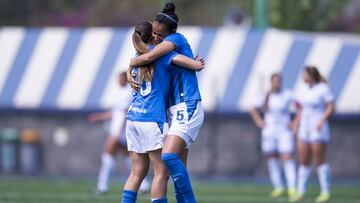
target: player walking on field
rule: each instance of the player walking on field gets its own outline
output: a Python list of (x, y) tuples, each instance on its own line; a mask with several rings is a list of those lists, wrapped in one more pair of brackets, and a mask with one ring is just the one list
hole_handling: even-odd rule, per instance
[[(271, 197), (276, 198), (284, 194), (285, 190), (281, 175), (281, 164), (284, 168), (285, 176), (286, 176), (287, 188), (289, 198), (293, 198), (295, 194), (296, 167), (292, 155), (294, 148), (294, 140), (291, 128), (291, 121), (289, 109), (294, 100), (291, 91), (286, 89), (282, 89), (281, 84), (281, 75), (276, 73), (271, 76), (271, 89), (258, 103), (251, 111), (251, 116), (258, 127), (261, 128), (261, 145), (262, 151), (266, 157), (271, 181), (274, 188), (271, 194)], [(264, 111), (264, 119), (260, 115), (259, 110)]]
[(296, 124), (295, 126), (298, 133), (298, 141), (297, 143), (298, 157), (300, 164), (298, 172), (297, 195), (292, 201), (298, 201), (302, 199), (306, 190), (306, 184), (311, 174), (311, 163), (314, 162), (317, 168), (317, 172), (321, 189), (321, 194), (317, 197), (316, 202), (327, 202), (330, 198), (330, 169), (325, 159), (327, 144), (330, 139), (330, 132), (328, 120), (331, 115), (334, 111), (334, 97), (328, 85), (325, 80), (320, 74), (316, 67), (306, 67), (303, 73), (303, 79), (306, 84), (305, 88), (297, 97), (297, 101), (299, 106), (295, 120)]

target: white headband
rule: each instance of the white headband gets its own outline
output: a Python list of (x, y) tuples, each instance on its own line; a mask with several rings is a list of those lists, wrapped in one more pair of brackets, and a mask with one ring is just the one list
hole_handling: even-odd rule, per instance
[(178, 24), (178, 20), (177, 22), (175, 19), (168, 15), (164, 13), (158, 13), (158, 15), (162, 15), (166, 17), (175, 23)]

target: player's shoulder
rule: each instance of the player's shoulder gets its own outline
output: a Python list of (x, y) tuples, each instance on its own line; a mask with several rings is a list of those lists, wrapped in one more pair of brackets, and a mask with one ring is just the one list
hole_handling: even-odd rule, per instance
[(187, 42), (187, 41), (184, 35), (180, 34), (182, 33), (174, 32), (176, 33), (173, 33), (165, 37), (165, 40), (169, 41), (182, 42)]
[(174, 32), (176, 33), (172, 33), (166, 37), (171, 37), (184, 38), (184, 35), (180, 34), (182, 33)]
[(287, 88), (286, 88), (282, 90), (282, 95), (287, 98), (292, 98), (293, 96), (293, 91), (291, 89)]
[(326, 92), (330, 91), (330, 87), (329, 84), (328, 84), (324, 82), (319, 82), (321, 83), (316, 84), (316, 87), (317, 91), (322, 92)]

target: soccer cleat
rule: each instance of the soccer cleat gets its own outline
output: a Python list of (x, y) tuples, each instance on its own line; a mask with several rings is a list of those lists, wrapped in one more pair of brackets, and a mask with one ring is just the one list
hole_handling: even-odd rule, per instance
[(330, 198), (330, 194), (326, 193), (322, 193), (324, 194), (320, 194), (316, 199), (316, 202), (319, 203), (321, 203), (328, 202)]
[(104, 190), (100, 190), (96, 188), (95, 187), (92, 191), (93, 194), (98, 195), (103, 195), (108, 191)]
[(288, 191), (288, 195), (289, 199), (291, 199), (297, 195), (297, 193), (295, 189), (293, 188), (289, 188)]
[(274, 189), (271, 193), (271, 197), (273, 198), (277, 198), (283, 195), (284, 193), (284, 189), (278, 188)]
[(289, 194), (289, 202), (299, 202), (303, 200), (304, 198), (304, 194), (298, 194), (295, 190), (295, 195), (294, 193), (291, 197)]

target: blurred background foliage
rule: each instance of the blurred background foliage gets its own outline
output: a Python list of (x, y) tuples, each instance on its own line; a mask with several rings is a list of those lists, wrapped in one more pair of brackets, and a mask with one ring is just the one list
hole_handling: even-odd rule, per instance
[[(176, 4), (181, 23), (183, 25), (218, 26), (232, 24), (250, 23), (255, 26), (259, 26), (257, 15), (259, 6), (265, 6), (265, 12), (262, 12), (266, 25), (284, 29), (315, 31), (323, 31), (360, 32), (360, 0), (171, 0)], [(145, 20), (153, 19), (154, 14), (160, 11), (162, 6), (167, 0), (0, 0), (0, 25), (27, 26), (71, 26), (75, 27), (90, 26), (130, 26)]]

